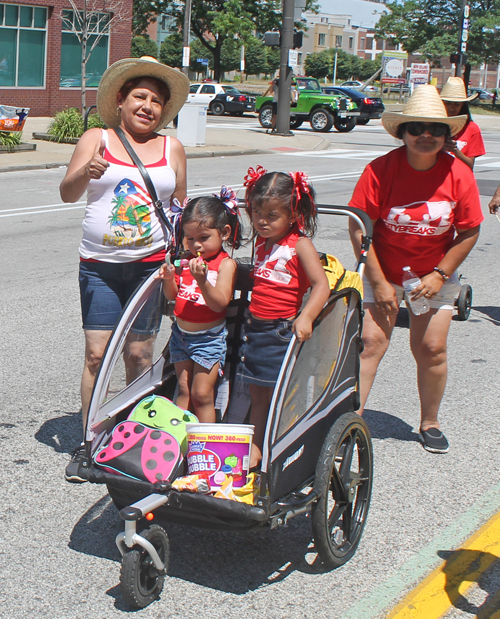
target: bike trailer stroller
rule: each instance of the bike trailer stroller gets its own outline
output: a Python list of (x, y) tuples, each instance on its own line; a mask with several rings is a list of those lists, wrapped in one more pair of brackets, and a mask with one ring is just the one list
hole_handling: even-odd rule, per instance
[[(359, 224), (363, 233), (363, 245), (357, 272), (334, 275), (330, 298), (315, 323), (311, 340), (300, 343), (293, 337), (287, 350), (273, 396), (265, 434), (260, 479), (252, 504), (174, 490), (169, 481), (149, 483), (114, 474), (92, 462), (98, 451), (108, 444), (114, 429), (125, 421), (138, 402), (151, 394), (175, 399), (176, 378), (168, 347), (171, 320), (160, 309), (164, 303), (160, 281), (151, 276), (137, 291), (125, 309), (110, 339), (95, 385), (90, 406), (86, 431), (88, 465), (86, 476), (90, 482), (106, 484), (110, 495), (125, 522), (125, 530), (115, 540), (122, 555), (121, 587), (125, 600), (133, 608), (142, 608), (157, 598), (162, 590), (168, 566), (169, 546), (166, 531), (157, 523), (137, 533), (154, 512), (155, 520), (230, 531), (282, 526), (293, 516), (310, 512), (316, 551), (326, 567), (333, 568), (347, 562), (355, 553), (365, 525), (370, 500), (372, 481), (372, 449), (369, 431), (363, 419), (354, 412), (359, 406), (358, 380), (362, 322), (361, 279), (371, 235), (371, 222), (363, 212), (350, 208), (319, 206), (321, 214), (350, 216)], [(228, 311), (228, 350), (224, 381), (220, 385), (216, 405), (225, 423), (244, 423), (249, 409), (249, 399), (244, 387), (235, 378), (242, 327), (247, 310), (251, 285), (250, 264), (240, 263), (238, 271), (237, 289)], [(123, 357), (131, 344), (149, 339), (154, 351), (150, 366), (134, 380), (125, 376)], [(151, 322), (149, 330), (144, 328), (145, 320)]]

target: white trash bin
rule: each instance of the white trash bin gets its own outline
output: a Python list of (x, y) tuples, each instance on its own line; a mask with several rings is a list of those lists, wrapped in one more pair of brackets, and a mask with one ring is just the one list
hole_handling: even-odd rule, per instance
[(186, 147), (192, 146), (197, 147), (205, 146), (207, 106), (194, 104), (185, 104), (181, 109), (178, 115), (177, 137), (182, 144)]

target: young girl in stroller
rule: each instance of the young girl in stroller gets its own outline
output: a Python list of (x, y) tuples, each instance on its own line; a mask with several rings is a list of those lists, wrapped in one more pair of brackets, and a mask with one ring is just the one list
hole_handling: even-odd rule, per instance
[(172, 328), (170, 343), (170, 356), (175, 368), (178, 384), (177, 407), (194, 411), (200, 422), (213, 423), (217, 420), (214, 404), (214, 390), (217, 377), (224, 367), (227, 331), (225, 324), (226, 309), (232, 297), (237, 271), (236, 264), (223, 249), (223, 243), (237, 250), (242, 242), (236, 195), (223, 186), (220, 196), (194, 198), (188, 202), (182, 213), (181, 224), (189, 253), (174, 264), (163, 264), (158, 275), (163, 281), (163, 290), (167, 299), (175, 302), (174, 314), (176, 318)]
[[(288, 174), (277, 172), (268, 173), (259, 165), (256, 170), (250, 168), (245, 179), (246, 199), (256, 236), (255, 263), (253, 272), (254, 284), (249, 308), (250, 316), (245, 326), (240, 367), (238, 371), (243, 381), (249, 384), (251, 402), (250, 423), (255, 426), (249, 467), (255, 467), (260, 463), (267, 417), (275, 384), (289, 343), (293, 332), (300, 342), (311, 338), (313, 324), (330, 295), (329, 284), (315, 248), (310, 239), (316, 229), (317, 214), (314, 199), (314, 191), (302, 171)], [(311, 290), (309, 299), (300, 313), (303, 297), (310, 286)]]

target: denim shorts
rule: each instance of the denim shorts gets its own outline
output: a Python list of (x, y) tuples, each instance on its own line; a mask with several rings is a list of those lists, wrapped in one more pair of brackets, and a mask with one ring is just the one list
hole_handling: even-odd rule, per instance
[(244, 382), (266, 387), (273, 387), (277, 380), (285, 354), (292, 336), (292, 321), (284, 319), (278, 319), (270, 321), (260, 321), (253, 318), (248, 318), (244, 327), (243, 344), (241, 348), (241, 356), (237, 371)]
[(222, 373), (225, 361), (226, 351), (226, 341), (228, 332), (224, 323), (206, 331), (194, 333), (183, 331), (179, 328), (175, 321), (172, 326), (171, 335), (169, 346), (170, 350), (170, 359), (172, 363), (179, 363), (190, 359), (207, 370), (211, 370), (215, 364), (219, 363), (219, 373)]
[[(83, 328), (89, 330), (112, 330), (116, 324), (123, 309), (138, 287), (148, 277), (159, 268), (162, 262), (134, 262), (124, 263), (92, 262), (80, 261), (79, 277), (81, 305), (83, 324)], [(152, 334), (157, 333), (159, 329), (164, 301), (160, 284), (158, 290), (153, 292), (136, 319), (131, 331), (140, 334)]]

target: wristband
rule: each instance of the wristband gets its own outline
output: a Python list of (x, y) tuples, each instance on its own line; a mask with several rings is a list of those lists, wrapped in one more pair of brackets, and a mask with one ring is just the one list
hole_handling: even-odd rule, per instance
[(433, 270), (440, 274), (444, 281), (445, 282), (449, 281), (449, 277), (443, 270), (438, 267), (434, 267), (434, 269)]

